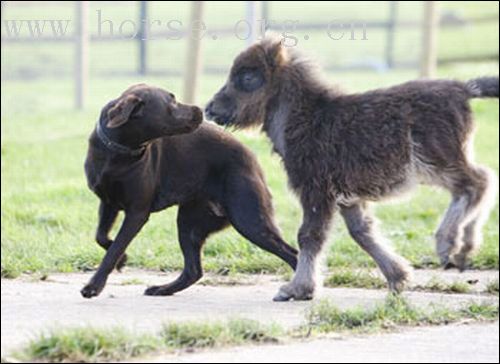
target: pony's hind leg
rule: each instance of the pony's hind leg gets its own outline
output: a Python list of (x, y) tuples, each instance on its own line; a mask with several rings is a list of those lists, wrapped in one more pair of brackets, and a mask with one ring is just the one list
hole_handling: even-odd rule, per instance
[(367, 208), (365, 202), (353, 205), (341, 207), (341, 213), (351, 236), (358, 244), (362, 248), (373, 258), (386, 278), (391, 291), (399, 292), (403, 290), (406, 284), (410, 280), (412, 269), (408, 262), (403, 258), (395, 253), (387, 246), (382, 241), (376, 230), (374, 218)]
[(454, 254), (451, 258), (451, 262), (461, 270), (465, 270), (468, 264), (469, 259), (472, 253), (480, 246), (482, 239), (482, 229), (487, 220), (490, 212), (493, 207), (497, 190), (496, 176), (492, 170), (484, 167), (475, 167), (474, 172), (476, 175), (478, 180), (482, 181), (480, 184), (484, 190), (476, 208), (469, 221), (464, 225), (463, 232), (463, 243), (461, 248), (458, 253)]
[[(481, 169), (465, 163), (464, 165), (456, 166), (448, 171), (445, 171), (443, 180), (447, 182), (443, 185), (452, 193), (452, 201), (435, 235), (437, 251), (442, 264), (445, 268), (449, 268), (459, 264), (459, 268), (463, 268), (467, 257), (477, 243), (477, 232), (480, 227), (481, 219), (480, 217), (484, 209), (486, 198), (490, 183), (486, 173)], [(458, 258), (456, 262), (454, 257)]]

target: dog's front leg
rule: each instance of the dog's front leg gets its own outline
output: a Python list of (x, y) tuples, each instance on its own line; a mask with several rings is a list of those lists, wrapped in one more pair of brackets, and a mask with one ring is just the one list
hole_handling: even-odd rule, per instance
[(81, 291), (82, 297), (89, 298), (98, 296), (104, 287), (108, 276), (112, 271), (124, 253), (128, 245), (145, 224), (149, 216), (149, 211), (126, 211), (123, 223), (114, 241), (108, 249), (97, 271), (86, 286)]
[[(101, 200), (99, 208), (99, 215), (98, 224), (96, 232), (96, 241), (104, 250), (108, 250), (113, 242), (108, 235), (114, 223), (119, 212), (117, 208), (102, 201)], [(116, 268), (119, 272), (123, 267), (127, 260), (126, 254), (123, 254), (117, 263)]]

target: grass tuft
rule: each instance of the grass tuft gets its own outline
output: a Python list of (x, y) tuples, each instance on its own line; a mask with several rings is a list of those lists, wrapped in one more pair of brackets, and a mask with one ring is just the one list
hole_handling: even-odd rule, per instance
[(160, 347), (158, 338), (150, 335), (135, 335), (125, 330), (116, 328), (110, 329), (80, 328), (75, 328), (58, 331), (54, 331), (48, 334), (44, 334), (36, 340), (32, 341), (24, 352), (26, 359), (49, 362), (90, 362), (113, 361), (136, 357), (156, 350)]
[(278, 342), (277, 338), (282, 330), (277, 326), (272, 326), (266, 327), (256, 321), (239, 319), (234, 319), (225, 323), (172, 323), (164, 326), (161, 332), (161, 336), (167, 347), (176, 348), (201, 348), (242, 344), (251, 342), (255, 343)]
[(275, 325), (265, 326), (256, 321), (239, 319), (234, 319), (226, 322), (186, 323), (167, 323), (157, 335), (135, 334), (121, 328), (104, 329), (88, 328), (80, 328), (66, 329), (45, 334), (34, 340), (19, 354), (19, 358), (24, 361), (63, 362), (94, 362), (123, 360), (136, 357), (154, 352), (183, 349), (206, 348), (245, 344), (246, 343), (277, 343), (279, 336), (283, 336), (283, 330)]
[(369, 272), (360, 270), (341, 270), (333, 272), (325, 281), (324, 284), (327, 287), (350, 287), (359, 288), (380, 289), (388, 287), (386, 281)]
[(2, 264), (1, 269), (1, 278), (12, 279), (16, 278), (20, 276), (22, 271), (13, 266), (5, 267)]
[(452, 293), (459, 293), (461, 294), (470, 293), (472, 288), (470, 284), (466, 282), (454, 281), (450, 283), (442, 281), (435, 277), (430, 280), (424, 285), (419, 285), (414, 288), (416, 290), (429, 291), (433, 292)]
[(466, 306), (459, 311), (459, 314), (463, 316), (463, 318), (468, 318), (476, 320), (498, 320), (499, 314), (499, 305), (475, 303), (471, 303)]
[(498, 319), (498, 305), (471, 303), (458, 310), (453, 310), (440, 306), (431, 306), (429, 311), (413, 306), (401, 296), (389, 295), (385, 302), (370, 309), (359, 307), (346, 310), (342, 310), (327, 301), (322, 301), (311, 308), (307, 315), (307, 328), (323, 333), (348, 330), (369, 331), (380, 329), (389, 329), (398, 326), (420, 325), (425, 324), (434, 325), (447, 324), (461, 319), (490, 320)]
[(370, 309), (360, 307), (346, 310), (342, 310), (327, 301), (319, 301), (307, 314), (307, 323), (297, 331), (286, 331), (278, 325), (264, 325), (256, 321), (245, 319), (235, 319), (224, 322), (209, 322), (173, 323), (165, 324), (157, 335), (134, 334), (120, 328), (106, 329), (85, 328), (67, 329), (44, 335), (33, 341), (19, 354), (19, 358), (24, 361), (63, 362), (94, 362), (123, 360), (155, 352), (167, 352), (182, 349), (186, 350), (252, 344), (276, 343), (285, 338), (292, 338), (302, 335), (302, 330), (307, 329), (308, 334), (325, 333), (336, 331), (348, 331), (361, 332), (392, 329), (397, 326), (436, 325), (446, 324), (465, 319), (480, 321), (498, 320), (499, 314), (498, 304), (479, 303), (470, 303), (459, 309), (451, 309), (441, 306), (431, 306), (425, 309), (414, 307), (401, 296), (389, 295), (385, 302)]
[(499, 281), (500, 280), (496, 279), (489, 282), (486, 287), (486, 292), (491, 294), (495, 294), (498, 295), (499, 293)]

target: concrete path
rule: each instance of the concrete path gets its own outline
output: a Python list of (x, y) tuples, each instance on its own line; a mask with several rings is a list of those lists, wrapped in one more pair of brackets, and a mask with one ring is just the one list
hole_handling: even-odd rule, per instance
[[(1, 346), (2, 356), (7, 355), (41, 332), (57, 327), (92, 326), (100, 327), (121, 326), (134, 330), (146, 332), (153, 332), (159, 329), (164, 322), (175, 321), (189, 321), (205, 319), (249, 318), (267, 323), (275, 322), (284, 327), (294, 327), (303, 323), (306, 310), (311, 306), (312, 302), (298, 302), (276, 303), (271, 300), (281, 283), (276, 277), (262, 276), (253, 276), (243, 285), (229, 285), (215, 286), (198, 284), (172, 297), (146, 297), (141, 294), (148, 285), (166, 283), (176, 276), (171, 274), (160, 274), (153, 272), (130, 270), (123, 274), (113, 273), (101, 297), (89, 300), (83, 299), (78, 292), (92, 274), (52, 274), (44, 281), (34, 280), (31, 276), (12, 280), (1, 279)], [(370, 306), (383, 301), (386, 296), (386, 290), (370, 290), (338, 288), (322, 290), (318, 296), (329, 299), (342, 309), (359, 305)], [(438, 303), (450, 306), (459, 306), (472, 300), (498, 302), (498, 297), (475, 294), (447, 294), (420, 292), (406, 292), (405, 296), (415, 304), (424, 305)], [(471, 272), (472, 278), (487, 281), (498, 278), (498, 271), (492, 272)], [(465, 334), (460, 346), (467, 344), (470, 336)], [(487, 330), (486, 334), (492, 334), (484, 339), (492, 341), (493, 331)], [(218, 280), (209, 276), (205, 283)], [(479, 337), (475, 337), (475, 342), (484, 341)], [(426, 273), (417, 271), (417, 276)], [(461, 279), (466, 276), (456, 275)]]
[(323, 339), (306, 342), (298, 342), (282, 345), (256, 346), (232, 348), (219, 351), (206, 351), (192, 354), (168, 355), (144, 359), (143, 362), (158, 363), (269, 363), (301, 362), (306, 363), (448, 363), (499, 363), (499, 327), (497, 322), (490, 324), (453, 325), (442, 327), (418, 328), (409, 329), (399, 333), (381, 334), (359, 337), (340, 337), (333, 339)]

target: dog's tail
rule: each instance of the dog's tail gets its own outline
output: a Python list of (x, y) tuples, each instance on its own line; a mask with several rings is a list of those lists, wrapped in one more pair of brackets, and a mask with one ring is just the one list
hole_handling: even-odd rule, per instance
[(499, 98), (499, 77), (482, 77), (466, 81), (465, 85), (469, 93), (471, 98), (479, 98), (494, 97)]

